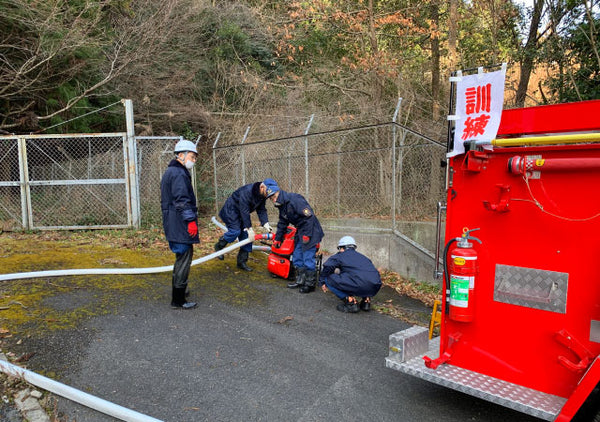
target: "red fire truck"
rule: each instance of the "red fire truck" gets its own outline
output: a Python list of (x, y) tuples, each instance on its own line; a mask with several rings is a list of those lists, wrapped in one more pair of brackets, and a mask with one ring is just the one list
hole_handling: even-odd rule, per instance
[(439, 337), (430, 340), (427, 328), (415, 327), (390, 335), (390, 353), (386, 360), (387, 367), (550, 421), (600, 421), (600, 276), (595, 274), (596, 260), (600, 261), (600, 100), (574, 103), (504, 110), (496, 139), (490, 145), (466, 144), (466, 152), (448, 159), (445, 237), (446, 243), (442, 253), (444, 297), (442, 304)]

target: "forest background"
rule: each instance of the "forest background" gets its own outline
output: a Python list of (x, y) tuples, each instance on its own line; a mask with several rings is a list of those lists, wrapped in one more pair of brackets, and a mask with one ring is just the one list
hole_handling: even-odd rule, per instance
[(123, 108), (111, 107), (122, 98), (133, 99), (137, 135), (180, 135), (192, 140), (202, 134), (202, 145), (209, 149), (217, 132), (241, 133), (249, 123), (282, 126), (287, 122), (300, 122), (299, 134), (313, 113), (331, 126), (370, 124), (390, 120), (399, 97), (403, 97), (401, 123), (444, 143), (450, 72), (508, 62), (505, 108), (600, 98), (599, 0), (534, 0), (529, 6), (512, 0), (268, 0), (225, 1), (209, 0), (0, 0), (0, 133), (62, 133), (123, 131)]

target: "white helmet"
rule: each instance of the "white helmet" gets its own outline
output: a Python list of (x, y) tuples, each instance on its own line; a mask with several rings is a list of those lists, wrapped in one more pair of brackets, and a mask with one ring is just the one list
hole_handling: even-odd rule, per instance
[(344, 247), (346, 248), (350, 247), (352, 248), (356, 248), (356, 243), (355, 239), (351, 236), (344, 236), (339, 240), (338, 244), (338, 248)]
[(193, 152), (197, 154), (197, 150), (196, 145), (192, 142), (188, 140), (179, 140), (175, 146), (174, 151), (175, 154), (182, 152)]

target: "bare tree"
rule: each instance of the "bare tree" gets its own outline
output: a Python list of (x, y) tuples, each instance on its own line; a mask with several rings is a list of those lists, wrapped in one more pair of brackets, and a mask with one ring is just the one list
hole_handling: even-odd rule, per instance
[[(70, 109), (82, 99), (95, 95), (101, 95), (110, 83), (134, 68), (134, 64), (144, 62), (160, 44), (169, 37), (174, 8), (178, 1), (170, 0), (151, 2), (134, 1), (129, 3), (129, 9), (118, 9), (108, 0), (85, 0), (74, 5), (68, 0), (31, 1), (25, 0), (2, 0), (2, 14), (0, 18), (0, 95), (3, 104), (0, 108), (0, 129), (35, 129), (40, 121), (48, 120)], [(74, 82), (75, 90), (50, 108), (46, 102), (50, 93), (60, 90), (65, 83)]]

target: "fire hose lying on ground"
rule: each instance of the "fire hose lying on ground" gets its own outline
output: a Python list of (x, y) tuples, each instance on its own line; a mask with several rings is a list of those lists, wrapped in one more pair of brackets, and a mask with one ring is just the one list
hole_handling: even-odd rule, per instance
[[(159, 420), (96, 397), (5, 361), (0, 360), (0, 371), (12, 376), (20, 378), (36, 386), (121, 420), (133, 422), (160, 422)], [(173, 271), (173, 264), (168, 266), (139, 268), (105, 268), (83, 269), (53, 270), (22, 273), (0, 274), (0, 281), (36, 278), (84, 275), (127, 275), (150, 274)], [(294, 242), (295, 228), (289, 227), (280, 248), (275, 249), (270, 246), (253, 246), (253, 250), (258, 250), (272, 252), (269, 254), (268, 269), (272, 275), (286, 279), (294, 276), (291, 264), (291, 258)], [(241, 247), (256, 240), (274, 240), (274, 233), (256, 234), (253, 240), (249, 238), (230, 245), (218, 251), (192, 261), (191, 265), (194, 266), (211, 260)], [(228, 229), (213, 217), (212, 222), (225, 231)]]
[[(86, 393), (0, 359), (0, 370), (8, 375), (22, 379), (31, 384), (103, 413), (124, 421), (135, 422), (161, 422), (159, 420)], [(47, 277), (53, 277), (83, 275), (125, 275), (148, 274), (172, 271), (173, 265), (167, 266), (143, 268), (115, 268), (77, 269), (40, 271), (24, 273), (0, 274), (0, 281)], [(192, 261), (192, 266), (208, 261), (254, 241), (254, 239), (245, 239), (221, 250)]]
[[(173, 265), (168, 266), (141, 268), (106, 268), (84, 269), (54, 270), (23, 273), (0, 274), (0, 281), (34, 278), (67, 276), (80, 275), (126, 275), (149, 274), (173, 271)], [(192, 261), (191, 265), (194, 266), (206, 262), (254, 241), (254, 239), (247, 239), (228, 246), (221, 250), (210, 254)]]

